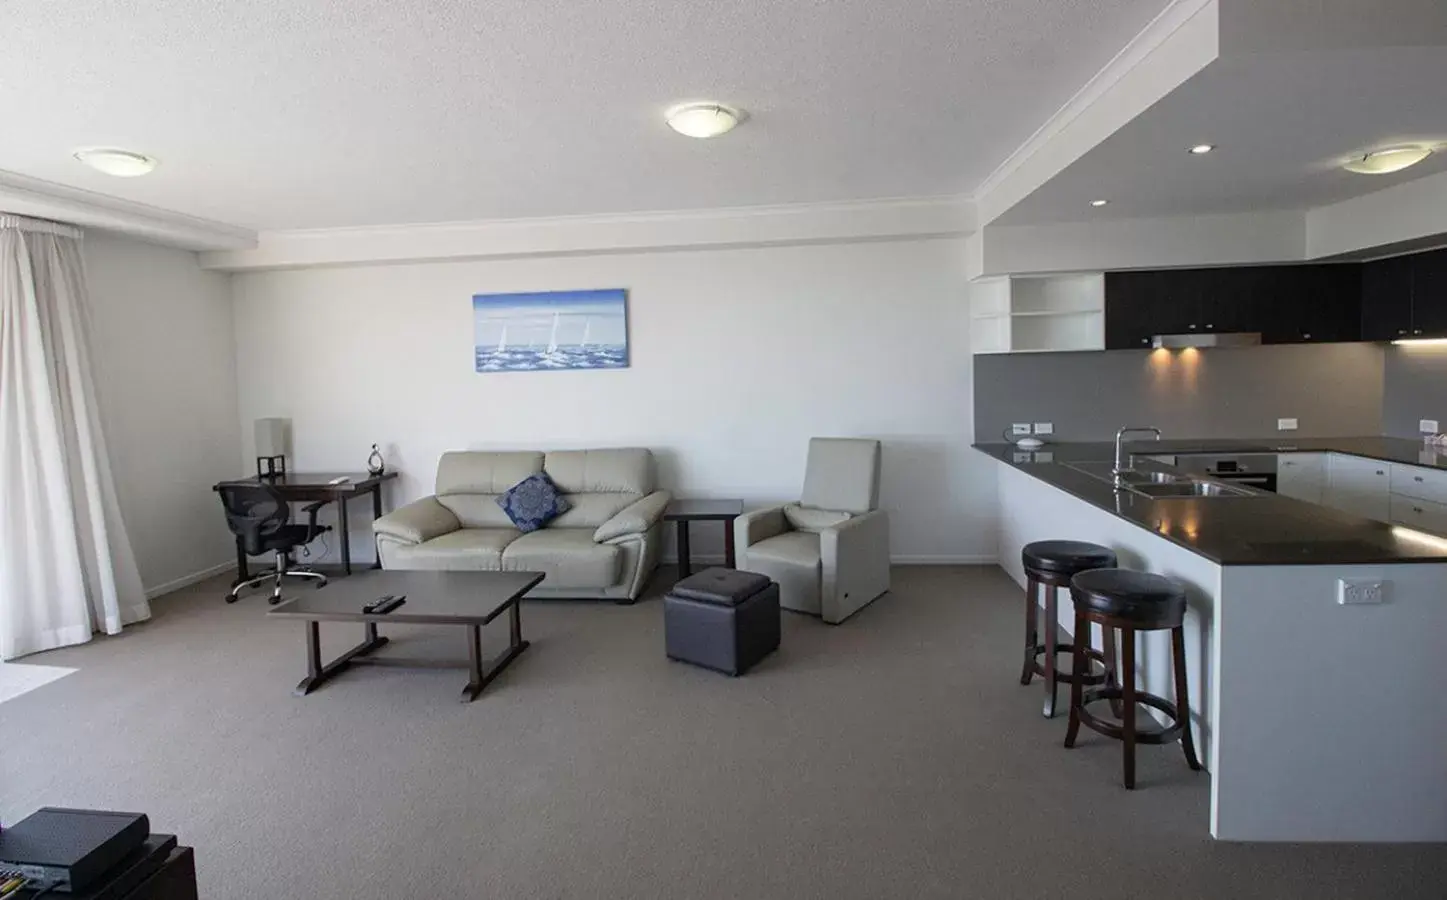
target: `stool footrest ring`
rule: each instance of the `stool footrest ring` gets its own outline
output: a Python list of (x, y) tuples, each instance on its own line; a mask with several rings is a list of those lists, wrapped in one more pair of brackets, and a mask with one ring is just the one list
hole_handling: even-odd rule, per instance
[[(1143, 744), (1165, 744), (1175, 742), (1181, 735), (1184, 725), (1175, 704), (1158, 695), (1137, 691), (1135, 695), (1135, 703), (1155, 709), (1166, 714), (1171, 720), (1171, 724), (1150, 728), (1137, 728), (1135, 740)], [(1101, 719), (1090, 712), (1088, 706), (1092, 703), (1109, 700), (1123, 700), (1123, 692), (1119, 687), (1110, 686), (1084, 692), (1079, 713), (1081, 723), (1101, 734), (1117, 739), (1123, 739), (1125, 730), (1122, 724)]]

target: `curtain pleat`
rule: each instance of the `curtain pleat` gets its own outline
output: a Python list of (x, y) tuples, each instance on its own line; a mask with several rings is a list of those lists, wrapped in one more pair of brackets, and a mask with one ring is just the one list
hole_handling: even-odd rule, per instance
[(79, 240), (64, 226), (0, 216), (0, 660), (88, 640), (95, 630), (116, 634), (125, 624), (149, 618), (149, 608), (119, 510), (101, 426), (92, 369), (89, 307)]

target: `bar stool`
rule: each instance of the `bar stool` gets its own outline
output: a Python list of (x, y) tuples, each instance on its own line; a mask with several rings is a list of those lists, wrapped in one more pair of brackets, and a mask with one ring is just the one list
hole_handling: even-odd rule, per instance
[[(1200, 771), (1190, 726), (1183, 623), (1187, 604), (1184, 588), (1173, 580), (1151, 573), (1112, 568), (1081, 572), (1073, 577), (1071, 587), (1077, 635), (1092, 622), (1101, 625), (1107, 634), (1120, 629), (1121, 683), (1086, 691), (1078, 677), (1072, 686), (1069, 722), (1064, 747), (1073, 748), (1081, 723), (1099, 733), (1123, 741), (1124, 784), (1127, 789), (1135, 788), (1135, 744), (1166, 744), (1179, 739), (1190, 769)], [(1137, 631), (1170, 630), (1176, 703), (1135, 688), (1135, 640)], [(1099, 700), (1119, 701), (1122, 707), (1120, 725), (1098, 719), (1086, 707)], [(1136, 723), (1137, 703), (1164, 712), (1170, 724), (1138, 730)], [(1077, 641), (1073, 666), (1074, 673), (1087, 672), (1089, 664)]]
[[(1072, 683), (1077, 675), (1057, 672), (1056, 655), (1060, 652), (1074, 653), (1076, 647), (1084, 644), (1086, 656), (1099, 662), (1105, 669), (1104, 673), (1083, 675), (1085, 685), (1107, 684), (1111, 677), (1110, 668), (1115, 656), (1110, 640), (1114, 635), (1107, 631), (1106, 654), (1090, 649), (1088, 634), (1083, 639), (1077, 629), (1075, 643), (1058, 643), (1057, 593), (1059, 588), (1069, 587), (1073, 576), (1086, 570), (1116, 567), (1116, 554), (1107, 547), (1079, 541), (1052, 540), (1029, 543), (1022, 549), (1022, 561), (1027, 579), (1025, 615), (1026, 631), (1023, 666), (1020, 683), (1028, 686), (1036, 673), (1044, 678), (1045, 695), (1042, 713), (1048, 719), (1055, 715), (1058, 682)], [(1041, 644), (1037, 620), (1037, 596), (1041, 587), (1045, 589), (1044, 640)]]

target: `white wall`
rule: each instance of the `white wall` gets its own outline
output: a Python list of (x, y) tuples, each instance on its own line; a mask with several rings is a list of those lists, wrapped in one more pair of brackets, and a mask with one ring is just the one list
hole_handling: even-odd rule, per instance
[[(994, 473), (980, 455), (970, 451), (972, 393), (962, 244), (954, 238), (890, 242), (341, 267), (243, 273), (234, 276), (240, 422), (278, 415), (293, 419), (295, 469), (362, 470), (370, 443), (379, 441), (402, 476), (388, 500), (391, 507), (431, 492), (439, 453), (460, 447), (545, 448), (637, 445), (654, 449), (663, 485), (685, 496), (740, 496), (753, 503), (798, 497), (810, 435), (872, 435), (886, 442), (882, 502), (891, 511), (896, 559), (939, 562), (993, 558)], [(632, 367), (622, 371), (475, 374), (470, 296), (485, 292), (610, 287), (628, 288)], [(354, 557), (371, 558), (369, 511), (358, 511), (352, 524)], [(696, 539), (696, 553), (717, 552), (717, 530)], [(241, 463), (251, 458), (249, 427), (242, 427)]]
[(212, 487), (217, 480), (237, 475), (238, 425), (229, 275), (200, 270), (196, 254), (93, 232), (85, 235), (84, 252), (92, 304), (98, 395), (121, 508), (146, 590), (154, 597), (234, 560), (234, 546)]

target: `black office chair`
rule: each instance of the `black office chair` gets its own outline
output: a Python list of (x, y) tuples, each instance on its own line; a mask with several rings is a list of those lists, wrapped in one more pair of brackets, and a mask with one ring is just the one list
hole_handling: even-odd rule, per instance
[(307, 526), (291, 524), (291, 506), (278, 492), (266, 484), (252, 485), (220, 485), (219, 490), (230, 530), (241, 539), (243, 550), (249, 555), (275, 552), (275, 568), (235, 585), (226, 597), (228, 603), (235, 603), (242, 589), (274, 580), (273, 592), (269, 602), (274, 605), (280, 602), (283, 578), (288, 576), (315, 579), (319, 588), (327, 584), (327, 577), (321, 573), (302, 568), (294, 568), (290, 555), (294, 549), (309, 543), (320, 534), (330, 530), (330, 526), (317, 526), (317, 513), (326, 501), (314, 503), (303, 508), (308, 514)]

